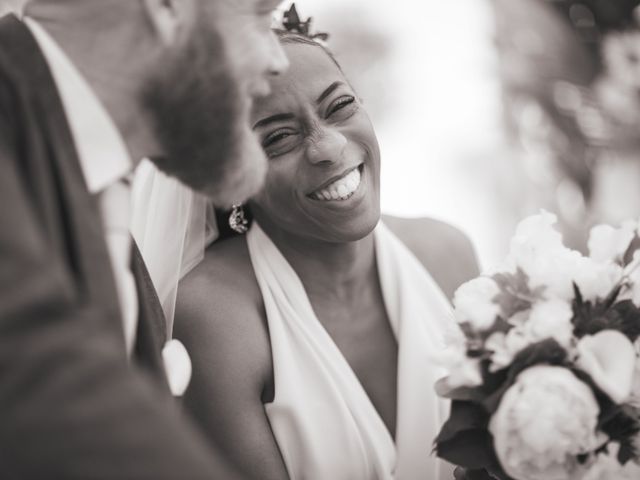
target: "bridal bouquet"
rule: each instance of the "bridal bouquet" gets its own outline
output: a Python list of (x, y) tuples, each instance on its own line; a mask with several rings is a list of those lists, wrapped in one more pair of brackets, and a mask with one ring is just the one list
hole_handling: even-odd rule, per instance
[(437, 384), (439, 394), (452, 399), (451, 414), (436, 439), (436, 452), (442, 458), (468, 469), (485, 469), (498, 479), (535, 480), (609, 480), (640, 479), (640, 271), (640, 223), (627, 221), (618, 229), (603, 225), (593, 228), (589, 240), (589, 257), (563, 246), (561, 235), (553, 228), (556, 216), (543, 212), (520, 222), (504, 265), (493, 274), (479, 277), (461, 286), (454, 296), (455, 313), (462, 332), (452, 340), (445, 357), (449, 375)]

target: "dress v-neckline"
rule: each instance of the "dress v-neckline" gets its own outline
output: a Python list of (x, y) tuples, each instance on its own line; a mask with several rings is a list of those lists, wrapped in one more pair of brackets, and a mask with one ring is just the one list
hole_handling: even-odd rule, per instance
[[(399, 337), (399, 319), (393, 318), (387, 303), (387, 294), (385, 292), (385, 285), (382, 280), (380, 268), (379, 244), (374, 230), (374, 250), (376, 258), (376, 271), (382, 294), (382, 302), (384, 306), (387, 317), (397, 345), (396, 362), (395, 422), (395, 435), (391, 432), (372, 400), (357, 374), (318, 317), (312, 305), (304, 285), (297, 273), (278, 249), (276, 249), (284, 262), (289, 266), (291, 273), (295, 278), (305, 293), (304, 298), (307, 301), (305, 307), (313, 314), (311, 318), (319, 330), (321, 330), (326, 338), (326, 342), (330, 348), (335, 350), (335, 358), (339, 359), (343, 369), (353, 378), (353, 382), (364, 401), (371, 409), (375, 413), (374, 417), (384, 431), (388, 441), (396, 450), (396, 445), (399, 423), (399, 413), (401, 388), (400, 355), (400, 351), (402, 347)], [(278, 393), (274, 392), (274, 398)]]
[(393, 436), (351, 366), (315, 314), (300, 278), (273, 243), (256, 223), (247, 236), (250, 256), (262, 294), (269, 327), (274, 373), (274, 399), (265, 409), (291, 478), (334, 478), (342, 480), (371, 479), (446, 478), (440, 462), (428, 452), (446, 413), (446, 404), (434, 394), (433, 385), (442, 373), (432, 356), (442, 349), (443, 334), (453, 320), (447, 299), (418, 260), (383, 224), (378, 225), (374, 234), (378, 276), (389, 323), (397, 342), (396, 428)]

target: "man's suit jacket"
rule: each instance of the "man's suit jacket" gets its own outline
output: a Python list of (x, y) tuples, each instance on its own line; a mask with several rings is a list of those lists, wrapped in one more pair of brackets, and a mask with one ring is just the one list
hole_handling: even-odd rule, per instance
[(14, 15), (0, 19), (0, 478), (150, 478), (230, 478), (230, 474), (222, 474), (224, 461), (211, 452), (196, 429), (184, 418), (171, 397), (163, 374), (160, 350), (165, 338), (162, 311), (139, 252), (134, 251), (132, 269), (137, 279), (140, 310), (138, 337), (133, 359), (127, 359), (117, 295), (96, 198), (88, 193), (60, 98), (43, 55), (29, 30)]

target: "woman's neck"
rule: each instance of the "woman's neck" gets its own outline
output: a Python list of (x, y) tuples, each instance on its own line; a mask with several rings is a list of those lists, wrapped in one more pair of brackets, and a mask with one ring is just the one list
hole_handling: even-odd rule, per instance
[(260, 223), (262, 227), (295, 271), (300, 278), (307, 292), (311, 296), (329, 299), (341, 299), (350, 298), (370, 285), (372, 281), (377, 282), (377, 275), (373, 232), (360, 240), (349, 242), (328, 242), (300, 236)]

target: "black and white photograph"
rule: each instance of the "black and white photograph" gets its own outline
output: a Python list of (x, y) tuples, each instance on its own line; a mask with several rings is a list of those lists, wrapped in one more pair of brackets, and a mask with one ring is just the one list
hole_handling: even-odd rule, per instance
[(70, 479), (87, 480), (640, 480), (640, 0), (0, 0), (0, 478), (10, 480)]

